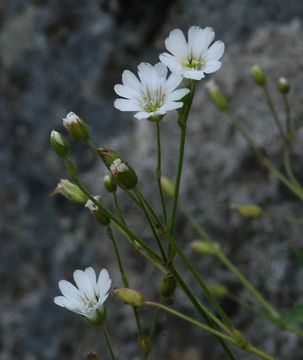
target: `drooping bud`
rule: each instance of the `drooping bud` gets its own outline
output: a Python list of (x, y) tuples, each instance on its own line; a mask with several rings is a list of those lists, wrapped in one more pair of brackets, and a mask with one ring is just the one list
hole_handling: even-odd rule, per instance
[[(95, 217), (98, 222), (103, 225), (107, 225), (111, 222), (110, 221), (109, 217), (102, 212), (99, 208), (92, 200), (88, 199), (85, 205), (85, 207), (89, 209), (90, 211)], [(100, 202), (101, 197), (98, 195), (97, 195), (93, 197), (96, 201)]]
[(218, 254), (220, 251), (220, 246), (218, 243), (202, 241), (203, 240), (196, 240), (191, 243), (191, 248), (196, 252), (202, 255), (210, 255), (212, 256)]
[(88, 199), (87, 197), (81, 190), (78, 186), (67, 179), (61, 179), (54, 191), (50, 194), (53, 195), (60, 194), (66, 198), (70, 201), (74, 203), (80, 204), (84, 204), (86, 203)]
[(109, 149), (103, 148), (99, 148), (98, 153), (109, 170), (115, 183), (120, 187), (124, 189), (130, 190), (134, 188), (137, 184), (138, 180), (137, 176), (135, 172), (122, 158), (118, 153)]
[(132, 289), (126, 288), (118, 288), (114, 290), (114, 293), (120, 300), (129, 305), (137, 307), (141, 307), (144, 306), (145, 302), (144, 295)]
[(262, 216), (263, 215), (263, 211), (261, 207), (257, 205), (253, 204), (232, 204), (231, 207), (231, 209), (235, 210), (240, 216), (247, 218), (258, 218)]
[(63, 119), (63, 123), (64, 127), (68, 130), (69, 134), (76, 140), (78, 140), (86, 142), (90, 139), (90, 134), (89, 129), (87, 125), (79, 116), (72, 112), (69, 112), (65, 118)]
[(147, 357), (150, 352), (151, 348), (151, 342), (148, 336), (144, 335), (140, 337), (139, 344), (142, 352), (144, 356), (144, 358), (148, 358)]
[(206, 83), (206, 87), (210, 95), (212, 101), (218, 110), (222, 112), (227, 112), (228, 110), (228, 101), (224, 94), (221, 91), (217, 85), (214, 80), (211, 80)]
[(108, 175), (105, 175), (103, 179), (104, 185), (107, 191), (110, 192), (115, 192), (117, 190), (117, 186), (115, 182), (114, 182), (111, 174), (106, 174)]
[(278, 81), (278, 90), (283, 94), (287, 94), (290, 90), (291, 88), (289, 83), (285, 77), (280, 77)]
[(172, 274), (168, 273), (167, 273), (163, 279), (160, 288), (160, 293), (162, 297), (169, 298), (172, 296), (176, 288), (177, 284)]
[(65, 157), (69, 152), (69, 145), (65, 137), (57, 131), (53, 130), (54, 131), (51, 131), (50, 139), (50, 143), (52, 147), (52, 148), (56, 153), (57, 155), (61, 157)]
[(251, 69), (251, 74), (253, 78), (258, 86), (264, 86), (266, 83), (266, 76), (264, 71), (260, 66), (256, 65), (254, 65)]
[(229, 291), (228, 290), (224, 285), (218, 284), (210, 284), (212, 285), (208, 285), (208, 288), (213, 295), (218, 298), (224, 298), (228, 295)]
[(175, 197), (174, 196), (175, 190), (175, 186), (171, 180), (167, 177), (163, 176), (161, 176), (161, 185), (162, 189), (167, 196), (171, 198)]

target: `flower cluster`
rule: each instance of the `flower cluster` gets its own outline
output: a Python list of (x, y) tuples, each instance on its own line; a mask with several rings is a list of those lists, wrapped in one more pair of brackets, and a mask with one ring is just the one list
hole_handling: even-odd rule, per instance
[[(224, 45), (222, 41), (217, 41), (212, 44), (215, 34), (212, 28), (207, 27), (203, 29), (196, 26), (191, 26), (188, 31), (188, 40), (186, 40), (184, 33), (178, 29), (172, 30), (165, 42), (166, 48), (172, 54), (166, 53), (161, 54), (159, 58), (161, 62), (154, 65), (147, 63), (141, 63), (138, 67), (138, 77), (132, 72), (126, 69), (122, 74), (122, 84), (115, 85), (114, 89), (117, 95), (121, 97), (115, 100), (114, 105), (118, 110), (136, 112), (135, 117), (139, 119), (149, 119), (160, 118), (169, 111), (181, 108), (183, 105), (182, 99), (191, 91), (186, 88), (177, 89), (184, 78), (194, 80), (201, 80), (205, 75), (217, 71), (221, 66), (220, 58), (222, 57), (224, 50)], [(171, 73), (168, 77), (168, 67)]]

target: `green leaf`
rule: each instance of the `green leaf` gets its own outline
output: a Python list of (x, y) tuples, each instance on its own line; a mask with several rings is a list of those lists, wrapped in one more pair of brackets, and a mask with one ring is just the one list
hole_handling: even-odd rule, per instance
[(284, 324), (289, 322), (296, 323), (303, 323), (303, 304), (299, 304), (294, 307), (288, 315), (285, 315), (281, 317), (280, 318), (278, 321), (279, 323)]
[(300, 247), (292, 246), (291, 249), (299, 262), (302, 267), (303, 265), (303, 249), (298, 248)]

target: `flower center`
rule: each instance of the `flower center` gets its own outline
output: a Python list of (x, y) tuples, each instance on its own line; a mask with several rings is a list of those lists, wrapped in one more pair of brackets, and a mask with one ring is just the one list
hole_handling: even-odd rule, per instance
[(86, 299), (83, 303), (84, 306), (87, 310), (91, 308), (96, 304), (97, 304), (97, 300), (95, 299)]
[(183, 67), (187, 69), (194, 70), (201, 70), (204, 66), (206, 63), (206, 61), (202, 59), (199, 59), (194, 58), (190, 59), (184, 59), (182, 62)]
[(159, 110), (164, 103), (165, 101), (166, 94), (159, 90), (154, 93), (155, 94), (144, 93), (143, 96), (143, 107), (146, 112), (155, 112)]

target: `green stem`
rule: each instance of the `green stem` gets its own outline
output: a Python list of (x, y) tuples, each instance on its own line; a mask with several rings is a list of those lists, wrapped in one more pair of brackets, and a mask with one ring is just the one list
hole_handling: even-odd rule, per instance
[[(117, 243), (113, 233), (110, 225), (108, 225), (106, 231), (107, 229), (107, 234), (110, 239), (111, 239), (114, 249), (119, 269), (121, 277), (121, 280), (124, 286), (127, 288), (129, 287), (129, 283), (128, 280), (122, 261)], [(142, 328), (138, 312), (138, 310), (136, 307), (132, 307), (133, 309), (134, 315), (136, 322), (139, 337), (143, 336), (142, 329)]]
[(110, 338), (109, 334), (104, 323), (103, 322), (102, 327), (105, 340), (106, 343), (112, 360), (116, 360)]
[(290, 114), (290, 109), (291, 111), (290, 105), (288, 101), (288, 97), (287, 94), (283, 94), (284, 109), (286, 118), (286, 128), (287, 134), (291, 133), (292, 131), (292, 124)]
[(155, 121), (156, 125), (157, 141), (157, 163), (156, 174), (157, 180), (160, 196), (162, 206), (164, 221), (166, 225), (167, 223), (167, 213), (164, 195), (161, 183), (162, 170), (161, 169), (161, 146), (160, 127), (160, 121)]
[(145, 305), (156, 307), (165, 311), (180, 318), (185, 321), (215, 335), (225, 341), (227, 341), (236, 346), (249, 352), (254, 354), (262, 359), (269, 360), (274, 360), (274, 357), (266, 353), (250, 344), (246, 342), (242, 345), (238, 343), (232, 336), (224, 334), (200, 322), (199, 322), (192, 318), (178, 311), (160, 303), (155, 302), (151, 301), (145, 301)]
[(126, 223), (123, 216), (120, 206), (118, 199), (117, 193), (115, 190), (113, 193), (115, 208), (116, 212), (120, 219), (125, 225)]
[(179, 116), (178, 123), (181, 131), (180, 136), (179, 154), (177, 172), (175, 183), (175, 190), (173, 200), (172, 212), (170, 224), (170, 228), (169, 229), (171, 234), (173, 234), (176, 219), (176, 215), (179, 195), (180, 185), (182, 173), (185, 146), (186, 138), (186, 128), (187, 120), (193, 99), (195, 90), (195, 83), (193, 80), (190, 84), (190, 89), (191, 91), (188, 96), (187, 101), (184, 101), (184, 105), (179, 112)]

